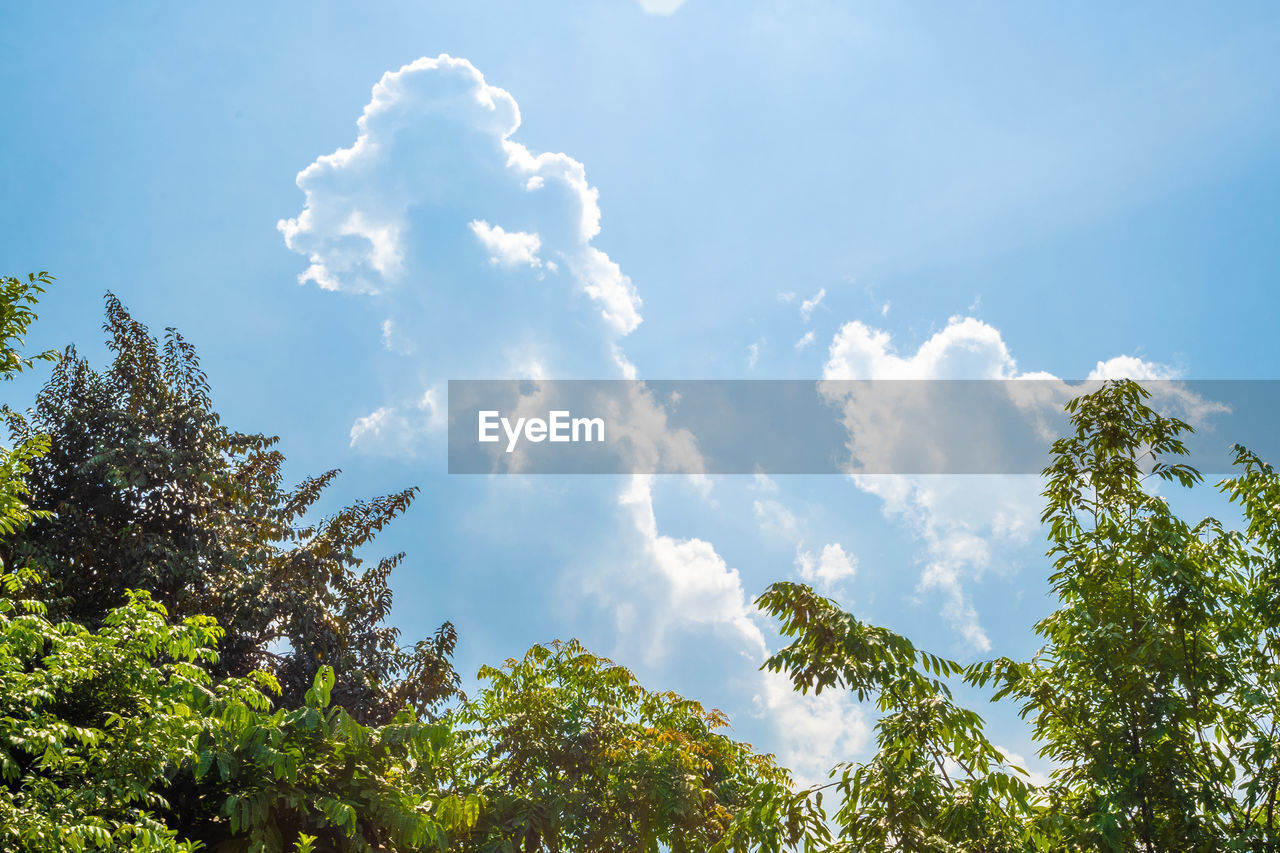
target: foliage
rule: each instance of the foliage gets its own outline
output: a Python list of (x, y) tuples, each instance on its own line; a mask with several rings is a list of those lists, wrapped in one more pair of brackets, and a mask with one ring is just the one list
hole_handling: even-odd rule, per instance
[[(1148, 393), (1131, 381), (1114, 382), (1069, 404), (1075, 433), (1054, 443), (1045, 513), (1058, 609), (1035, 626), (1045, 645), (1031, 661), (993, 660), (965, 666), (918, 651), (906, 638), (862, 623), (802, 585), (776, 583), (758, 601), (794, 640), (765, 665), (788, 673), (799, 689), (847, 688), (863, 699), (874, 694), (884, 715), (877, 727), (877, 753), (869, 762), (836, 768), (844, 802), (837, 815), (842, 844), (858, 850), (1066, 850), (1163, 851), (1272, 850), (1280, 843), (1276, 819), (1280, 660), (1280, 476), (1243, 447), (1236, 450), (1237, 474), (1219, 486), (1244, 512), (1244, 530), (1230, 530), (1211, 517), (1192, 525), (1177, 517), (1151, 482), (1192, 487), (1201, 477), (1178, 459), (1187, 452), (1179, 436), (1190, 428), (1147, 407)], [(978, 715), (953, 705), (945, 679), (957, 676), (975, 687), (994, 687), (993, 700), (1015, 700), (1054, 769), (1047, 785), (1037, 788), (984, 737)]]
[[(630, 672), (574, 642), (535, 646), (521, 659), (481, 670), (482, 690), (433, 720), (441, 700), (456, 693), (451, 626), (407, 650), (389, 626), (391, 557), (366, 570), (358, 554), (414, 498), (412, 489), (308, 520), (335, 470), (284, 489), (276, 439), (223, 427), (193, 349), (170, 329), (163, 345), (109, 296), (106, 321), (115, 363), (100, 375), (69, 348), (28, 419), (4, 406), (13, 440), (0, 459), (0, 850), (341, 851), (430, 850), (472, 853), (716, 851), (1268, 851), (1280, 847), (1280, 475), (1250, 451), (1236, 447), (1236, 473), (1219, 487), (1244, 515), (1239, 530), (1209, 518), (1192, 525), (1175, 515), (1161, 489), (1196, 486), (1200, 474), (1180, 461), (1186, 424), (1153, 411), (1138, 384), (1116, 381), (1069, 404), (1074, 432), (1055, 443), (1044, 496), (1056, 610), (1034, 626), (1044, 645), (1029, 662), (1001, 658), (965, 666), (918, 649), (906, 637), (863, 622), (801, 584), (775, 583), (758, 600), (790, 641), (764, 664), (803, 690), (843, 689), (878, 704), (875, 755), (834, 769), (832, 784), (842, 799), (827, 825), (820, 791), (796, 790), (785, 768), (728, 736), (725, 715), (674, 694), (645, 690)], [(955, 681), (1017, 704), (1053, 771), (1038, 787), (985, 736), (981, 717), (953, 701)], [(20, 353), (46, 273), (0, 286), (0, 379), (58, 357)]]
[(27, 331), (37, 318), (35, 310), (39, 297), (54, 280), (50, 273), (42, 272), (29, 274), (25, 280), (10, 276), (0, 277), (0, 381), (6, 381), (18, 374), (33, 367), (36, 362), (57, 362), (58, 354), (51, 350), (31, 356), (24, 355), (22, 351)]
[(451, 773), (465, 789), (477, 792), (485, 804), (473, 831), (459, 842), (465, 851), (545, 851), (593, 853), (597, 851), (779, 851), (826, 833), (817, 812), (806, 796), (794, 792), (787, 773), (771, 759), (722, 734), (729, 723), (723, 714), (671, 693), (650, 692), (639, 685), (629, 671), (570, 642), (535, 646), (520, 660), (508, 660), (502, 669), (486, 667), (479, 675), (488, 685), (454, 715), (462, 750)]
[[(102, 849), (146, 851), (233, 850), (351, 850), (445, 848), (449, 827), (466, 831), (469, 811), (431, 793), (429, 766), (450, 736), (443, 726), (424, 723), (404, 709), (384, 728), (366, 727), (329, 702), (335, 681), (333, 669), (322, 665), (300, 708), (273, 710), (265, 691), (280, 691), (273, 676), (260, 672), (215, 683), (208, 670), (218, 663), (214, 646), (224, 633), (210, 616), (193, 615), (175, 625), (146, 591), (121, 590), (123, 603), (101, 615), (96, 630), (50, 619), (39, 574), (26, 568), (0, 568), (0, 850), (55, 851)], [(47, 275), (6, 280), (0, 299), (0, 374), (7, 376), (31, 363), (15, 350), (34, 316), (32, 307)], [(0, 536), (6, 541), (34, 519), (48, 516), (25, 507), (26, 484), (19, 479), (48, 443), (32, 433), (0, 466)], [(31, 431), (16, 413), (10, 420), (21, 430)]]
[(1051, 821), (1075, 849), (1204, 850), (1265, 850), (1280, 842), (1273, 810), (1276, 796), (1277, 628), (1276, 544), (1280, 531), (1280, 485), (1273, 470), (1242, 448), (1237, 448), (1238, 474), (1219, 487), (1245, 510), (1245, 530), (1230, 530), (1211, 517), (1192, 525), (1177, 517), (1149, 480), (1190, 487), (1201, 479), (1197, 471), (1173, 460), (1186, 453), (1179, 436), (1190, 427), (1149, 409), (1141, 387), (1125, 381), (1070, 404), (1076, 433), (1055, 442), (1044, 520), (1048, 525), (1058, 610), (1035, 626), (1046, 644), (1034, 660), (1020, 665), (1005, 661), (973, 670), (975, 681), (1000, 683), (999, 695), (1016, 697), (1042, 745), (1042, 753), (1057, 765), (1047, 792)]
[[(0, 578), (5, 594), (0, 601), (0, 845), (7, 850), (55, 851), (92, 849), (193, 850), (153, 813), (166, 804), (154, 784), (171, 764), (182, 760), (201, 725), (193, 705), (203, 681), (198, 661), (209, 656), (214, 627), (205, 619), (174, 627), (166, 625), (142, 593), (112, 614), (98, 634), (75, 625), (48, 621), (41, 601), (18, 597), (32, 577), (9, 573)], [(153, 663), (158, 653), (172, 657), (173, 663), (160, 668)]]
[(446, 727), (418, 722), (407, 710), (385, 727), (366, 727), (329, 702), (334, 672), (322, 667), (301, 708), (272, 710), (266, 692), (278, 688), (268, 674), (213, 683), (207, 671), (221, 630), (207, 617), (190, 617), (175, 626), (146, 592), (129, 593), (126, 604), (108, 613), (100, 630), (49, 621), (41, 601), (23, 597), (33, 577), (26, 572), (0, 576), (6, 595), (0, 598), (0, 850), (54, 851), (103, 849), (161, 851), (202, 849), (278, 853), (309, 837), (324, 850), (445, 849), (450, 825), (465, 831), (465, 812), (452, 808), (419, 782), (432, 776), (423, 772), (449, 740)]
[[(0, 537), (9, 536), (24, 527), (34, 516), (28, 504), (29, 490), (23, 479), (30, 473), (30, 465), (48, 451), (48, 437), (28, 432), (24, 419), (5, 404), (0, 404), (0, 417), (4, 418), (11, 434), (19, 438), (10, 446), (0, 446)], [(35, 307), (39, 296), (54, 279), (46, 272), (29, 275), (26, 280), (10, 276), (0, 278), (0, 382), (10, 380), (16, 375), (34, 366), (36, 361), (57, 361), (57, 354), (50, 351), (29, 357), (22, 354), (25, 334), (36, 318)]]
[(332, 668), (321, 667), (302, 707), (268, 712), (266, 696), (241, 681), (224, 682), (210, 710), (216, 722), (201, 732), (193, 755), (172, 782), (171, 806), (164, 818), (183, 835), (219, 851), (282, 851), (307, 838), (324, 850), (446, 850), (450, 828), (466, 831), (476, 808), (466, 809), (466, 798), (437, 796), (433, 766), (452, 736), (446, 725), (421, 722), (407, 708), (382, 728), (364, 726), (330, 701), (335, 677)]
[(766, 661), (768, 669), (787, 672), (797, 690), (818, 692), (833, 686), (852, 691), (861, 702), (875, 696), (882, 715), (876, 726), (877, 754), (866, 764), (843, 764), (832, 770), (844, 799), (835, 816), (840, 836), (850, 850), (967, 851), (1010, 851), (1026, 849), (1022, 818), (1029, 813), (1031, 790), (1024, 770), (1010, 765), (1002, 753), (984, 736), (978, 715), (953, 703), (951, 690), (943, 679), (963, 672), (961, 664), (920, 651), (907, 639), (884, 628), (867, 625), (802, 584), (782, 583), (772, 585), (758, 600), (759, 607), (781, 620), (782, 634), (796, 639)]
[(109, 294), (106, 325), (114, 362), (106, 373), (97, 373), (70, 347), (37, 401), (29, 441), (42, 431), (52, 438), (46, 454), (26, 459), (33, 506), (47, 514), (6, 543), (8, 561), (33, 565), (67, 596), (56, 608), (60, 615), (92, 628), (120, 602), (124, 589), (145, 589), (177, 616), (210, 615), (226, 630), (215, 675), (244, 675), (259, 668), (273, 673), (283, 686), (286, 704), (299, 704), (319, 664), (332, 666), (339, 676), (334, 698), (363, 722), (387, 722), (406, 704), (424, 713), (456, 690), (457, 678), (448, 661), (457, 637), (447, 622), (434, 637), (402, 649), (396, 628), (384, 624), (393, 603), (387, 577), (404, 555), (390, 557), (363, 571), (359, 551), (410, 504), (416, 489), (357, 503), (324, 519), (309, 521), (309, 513), (338, 472), (330, 470), (291, 489), (281, 487), (284, 458), (274, 447), (277, 438), (234, 432), (223, 425), (212, 404), (208, 382), (192, 346), (171, 328), (162, 345)]

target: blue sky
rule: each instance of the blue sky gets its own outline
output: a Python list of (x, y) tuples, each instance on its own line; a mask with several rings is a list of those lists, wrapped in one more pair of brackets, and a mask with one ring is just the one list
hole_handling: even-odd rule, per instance
[[(962, 659), (1034, 648), (1029, 626), (1047, 609), (1033, 479), (854, 483), (840, 479), (448, 478), (439, 423), (447, 378), (507, 376), (701, 378), (1139, 373), (1207, 378), (1274, 378), (1280, 215), (1280, 9), (1265, 3), (1042, 6), (688, 1), (664, 15), (622, 0), (607, 3), (389, 3), (361, 9), (338, 3), (10, 6), (1, 23), (0, 254), (6, 274), (46, 268), (58, 275), (32, 346), (76, 345), (101, 362), (101, 294), (109, 288), (152, 328), (176, 325), (199, 347), (226, 420), (242, 429), (280, 433), (293, 476), (343, 466), (334, 501), (420, 484), (422, 499), (386, 536), (385, 549), (411, 553), (395, 577), (397, 620), (412, 638), (448, 618), (459, 624), (464, 673), (550, 638), (575, 636), (631, 666), (652, 686), (675, 688), (729, 711), (740, 734), (816, 775), (825, 761), (864, 755), (870, 713), (838, 698), (796, 699), (755, 669), (777, 639), (749, 602), (772, 579), (810, 577), (856, 611)], [(388, 74), (361, 156), (324, 157), (353, 146), (374, 86)], [(1009, 713), (990, 712), (1000, 743), (1025, 752), (1026, 736)]]

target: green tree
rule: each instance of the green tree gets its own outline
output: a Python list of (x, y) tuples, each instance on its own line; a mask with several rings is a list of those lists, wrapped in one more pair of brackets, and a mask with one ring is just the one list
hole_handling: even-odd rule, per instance
[(404, 555), (396, 555), (365, 568), (359, 555), (382, 528), (410, 505), (415, 489), (357, 503), (326, 518), (311, 519), (310, 510), (339, 472), (330, 470), (291, 489), (282, 486), (283, 457), (274, 437), (236, 432), (223, 425), (212, 404), (209, 386), (193, 347), (171, 328), (162, 344), (108, 294), (105, 329), (115, 361), (101, 374), (69, 347), (38, 399), (25, 441), (35, 444), (49, 436), (48, 452), (29, 461), (28, 483), (33, 506), (45, 514), (4, 545), (7, 561), (35, 566), (64, 596), (54, 607), (56, 615), (94, 628), (121, 602), (125, 589), (147, 590), (179, 619), (191, 615), (212, 615), (225, 632), (214, 675), (243, 675), (254, 670), (270, 671), (282, 683), (286, 705), (300, 703), (319, 665), (333, 666), (339, 676), (334, 699), (362, 722), (386, 722), (407, 704), (424, 714), (454, 692), (458, 680), (448, 661), (457, 638), (448, 622), (431, 638), (403, 648), (396, 628), (384, 624), (393, 603), (387, 578)]
[(130, 592), (96, 630), (49, 619), (43, 602), (31, 596), (33, 572), (0, 573), (0, 849), (57, 853), (82, 850), (191, 851), (197, 849), (283, 853), (309, 841), (320, 851), (447, 850), (450, 830), (466, 832), (479, 807), (474, 797), (438, 795), (432, 765), (451, 740), (447, 726), (422, 722), (406, 709), (382, 727), (364, 726), (331, 702), (333, 670), (322, 666), (299, 708), (273, 708), (270, 696), (280, 689), (266, 672), (215, 682), (209, 674), (221, 631), (209, 617), (193, 616), (175, 625), (146, 592)]
[[(124, 590), (119, 605), (102, 614), (95, 629), (50, 618), (42, 577), (30, 567), (0, 566), (0, 850), (53, 852), (89, 850), (192, 851), (200, 848), (230, 851), (446, 849), (449, 829), (465, 832), (478, 809), (475, 797), (437, 796), (432, 764), (451, 739), (445, 725), (424, 723), (404, 708), (384, 727), (367, 727), (331, 704), (334, 670), (321, 665), (299, 708), (272, 709), (269, 695), (280, 692), (275, 677), (261, 672), (216, 682), (208, 670), (217, 666), (215, 646), (223, 632), (209, 616), (193, 615), (174, 625), (147, 592)], [(0, 545), (10, 554), (12, 538), (49, 513), (27, 506), (28, 487), (22, 478), (48, 447), (47, 438), (31, 432), (20, 415), (6, 410), (11, 424), (26, 437), (0, 456)], [(0, 378), (33, 365), (20, 348), (48, 274), (4, 280), (0, 295)]]
[(1180, 437), (1190, 427), (1149, 409), (1146, 392), (1133, 382), (1119, 382), (1068, 405), (1076, 432), (1054, 444), (1044, 521), (1048, 524), (1053, 564), (1052, 585), (1060, 607), (1035, 626), (1046, 644), (1031, 662), (1000, 661), (971, 671), (976, 682), (1001, 684), (998, 695), (1015, 696), (1056, 769), (1045, 793), (1050, 824), (1059, 827), (1074, 849), (1173, 850), (1270, 850), (1280, 842), (1275, 823), (1277, 687), (1277, 538), (1280, 534), (1280, 488), (1274, 471), (1242, 447), (1237, 449), (1238, 474), (1219, 485), (1246, 512), (1243, 530), (1231, 530), (1212, 517), (1191, 525), (1176, 516), (1151, 481), (1193, 487), (1201, 478), (1197, 471), (1176, 460), (1186, 452)]
[[(1232, 530), (1211, 517), (1192, 525), (1177, 517), (1152, 483), (1193, 487), (1201, 475), (1182, 461), (1186, 424), (1150, 409), (1147, 392), (1131, 381), (1119, 381), (1069, 403), (1074, 433), (1054, 443), (1044, 511), (1058, 608), (1034, 627), (1045, 643), (1030, 662), (1002, 658), (966, 666), (919, 651), (905, 638), (863, 623), (801, 584), (775, 584), (758, 600), (793, 640), (765, 665), (788, 673), (798, 689), (847, 688), (862, 698), (875, 696), (884, 715), (877, 726), (877, 753), (870, 761), (834, 770), (844, 801), (836, 816), (842, 840), (853, 849), (896, 850), (1263, 851), (1280, 846), (1277, 825), (1280, 614), (1280, 480), (1273, 469), (1244, 448), (1236, 448), (1237, 473), (1219, 486), (1244, 511), (1242, 529)], [(985, 738), (980, 717), (953, 704), (946, 681), (955, 677), (1017, 703), (1053, 769), (1048, 784), (1038, 789)]]
[[(10, 536), (22, 529), (33, 519), (33, 513), (28, 503), (30, 493), (24, 479), (30, 472), (31, 464), (48, 451), (48, 436), (33, 434), (26, 427), (25, 419), (6, 404), (0, 403), (0, 412), (14, 440), (7, 446), (0, 446), (0, 537)], [(39, 296), (54, 279), (46, 272), (29, 275), (26, 280), (10, 276), (0, 277), (0, 382), (10, 381), (18, 374), (33, 367), (36, 361), (56, 362), (57, 354), (51, 351), (28, 357), (23, 355), (24, 337), (36, 318), (35, 309)]]
[(877, 752), (869, 762), (840, 764), (832, 772), (843, 799), (834, 816), (843, 850), (943, 852), (948, 851), (1011, 851), (1027, 849), (1026, 823), (1034, 796), (1024, 770), (1012, 765), (984, 735), (980, 716), (955, 704), (945, 679), (965, 672), (960, 664), (917, 649), (908, 639), (884, 628), (865, 624), (804, 584), (776, 583), (757, 600), (762, 609), (781, 620), (782, 634), (795, 639), (767, 660), (765, 667), (788, 674), (797, 690), (818, 692), (833, 687), (850, 690), (861, 702), (874, 697), (882, 714), (875, 727)]
[(534, 646), (522, 659), (480, 671), (485, 687), (454, 714), (460, 752), (451, 773), (463, 789), (477, 793), (484, 804), (473, 831), (459, 839), (458, 849), (478, 853), (553, 851), (557, 853), (656, 853), (660, 851), (777, 851), (811, 846), (826, 833), (817, 811), (804, 792), (796, 793), (786, 772), (771, 759), (724, 735), (728, 719), (676, 694), (651, 692), (640, 686), (629, 671), (573, 642)]

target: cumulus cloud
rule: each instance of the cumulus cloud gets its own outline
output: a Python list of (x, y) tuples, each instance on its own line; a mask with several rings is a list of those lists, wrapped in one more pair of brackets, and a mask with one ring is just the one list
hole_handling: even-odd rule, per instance
[[(996, 547), (1024, 542), (1038, 526), (1040, 479), (1032, 476), (857, 476), (852, 479), (859, 488), (881, 498), (885, 514), (906, 524), (925, 546), (918, 591), (940, 595), (942, 614), (973, 650), (986, 652), (992, 646), (967, 588), (990, 568)], [(854, 321), (846, 323), (834, 336), (823, 372), (824, 380), (880, 379), (1055, 379), (1049, 373), (1021, 371), (997, 328), (971, 317), (955, 317), (912, 352), (899, 352), (888, 332)], [(900, 436), (884, 418), (901, 418), (900, 413), (872, 411), (847, 390), (833, 392), (842, 404), (853, 452), (867, 457), (877, 450), (856, 444), (858, 436)], [(1010, 398), (1032, 418), (1050, 410), (1061, 411), (1062, 403), (1080, 391), (1058, 381), (1009, 384)], [(1170, 378), (1170, 368), (1125, 356), (1098, 363), (1092, 379), (1139, 373), (1145, 377)], [(912, 452), (927, 453), (929, 448), (915, 448)], [(891, 395), (882, 391), (877, 397), (885, 400)], [(913, 390), (904, 386), (902, 393), (909, 396)]]
[(1135, 356), (1122, 355), (1103, 361), (1098, 361), (1095, 367), (1088, 375), (1087, 379), (1096, 380), (1121, 379), (1127, 378), (1138, 380), (1172, 380), (1180, 377), (1180, 371), (1168, 366), (1147, 361)]
[[(544, 372), (561, 377), (635, 374), (620, 342), (642, 322), (641, 301), (629, 277), (593, 242), (602, 229), (598, 190), (588, 182), (584, 165), (565, 153), (535, 152), (514, 138), (521, 124), (519, 107), (510, 92), (491, 84), (468, 60), (443, 55), (422, 58), (381, 76), (356, 123), (356, 141), (310, 163), (296, 178), (305, 200), (300, 213), (277, 224), (288, 247), (308, 257), (298, 281), (331, 290), (364, 295), (386, 310), (383, 338), (387, 350), (420, 357), (386, 385), (433, 385), (446, 378), (512, 375), (536, 362)], [(423, 421), (417, 399), (387, 401), (352, 427), (357, 443), (379, 436), (378, 446), (400, 450)]]
[(853, 577), (856, 570), (856, 559), (845, 552), (844, 548), (838, 543), (831, 543), (824, 546), (820, 553), (816, 556), (810, 551), (797, 548), (796, 566), (801, 579), (827, 592), (834, 590), (842, 582)]
[(782, 741), (777, 754), (783, 765), (792, 770), (800, 785), (817, 785), (825, 782), (836, 762), (849, 760), (863, 751), (871, 740), (871, 727), (862, 707), (852, 702), (843, 691), (828, 690), (818, 694), (799, 694), (784, 674), (761, 672), (759, 692), (754, 696), (757, 712), (771, 720)]
[(1017, 376), (1017, 366), (998, 330), (986, 323), (970, 317), (952, 317), (945, 328), (927, 339), (914, 354), (904, 355), (898, 353), (887, 332), (871, 328), (859, 321), (847, 322), (835, 335), (823, 373), (824, 379), (1008, 379)]
[[(632, 476), (619, 501), (640, 537), (645, 582), (658, 581), (657, 600), (647, 604), (644, 624), (634, 624), (640, 618), (634, 599), (619, 606), (622, 634), (650, 636), (649, 656), (654, 660), (667, 654), (678, 637), (697, 637), (703, 631), (725, 640), (740, 653), (737, 667), (730, 657), (723, 667), (746, 670), (742, 676), (754, 680), (752, 698), (757, 712), (770, 725), (781, 759), (806, 783), (821, 781), (836, 762), (848, 759), (866, 747), (870, 730), (861, 707), (842, 690), (804, 696), (794, 691), (786, 677), (758, 669), (770, 651), (758, 621), (759, 617), (743, 588), (739, 572), (729, 566), (710, 542), (697, 538), (675, 538), (660, 532), (655, 516), (652, 477)], [(777, 487), (765, 476), (756, 477), (755, 485), (767, 491)]]
[(729, 631), (736, 635), (740, 644), (753, 658), (763, 660), (766, 649), (763, 633), (754, 620), (754, 611), (748, 604), (738, 571), (729, 567), (709, 542), (698, 538), (679, 539), (659, 533), (654, 510), (652, 480), (646, 474), (630, 477), (628, 486), (620, 496), (620, 505), (629, 513), (636, 530), (640, 534), (646, 562), (666, 584), (666, 599), (660, 624), (653, 626), (651, 656), (662, 655), (668, 633), (676, 627), (683, 629), (701, 625), (717, 631)]
[(509, 267), (523, 265), (535, 268), (542, 266), (542, 260), (537, 256), (542, 243), (538, 235), (519, 231), (508, 232), (499, 226), (493, 226), (482, 220), (473, 220), (469, 225), (473, 233), (489, 253), (491, 263)]
[[(602, 316), (622, 335), (641, 322), (639, 298), (629, 279), (592, 242), (602, 227), (597, 190), (587, 182), (584, 164), (562, 153), (536, 153), (511, 138), (521, 124), (517, 101), (505, 90), (487, 83), (483, 75), (467, 60), (444, 56), (420, 59), (382, 76), (357, 123), (355, 144), (320, 157), (298, 175), (297, 184), (306, 193), (303, 212), (277, 223), (289, 247), (308, 256), (310, 263), (299, 280), (350, 292), (381, 292), (404, 284), (407, 258), (422, 243), (434, 244), (426, 228), (444, 228), (452, 238), (458, 226), (468, 227), (492, 257), (505, 264), (533, 263), (539, 250), (568, 262), (582, 291), (597, 302)], [(542, 229), (489, 225), (489, 217), (456, 215), (483, 206), (546, 226)]]
[[(386, 318), (381, 330), (386, 350), (408, 356), (379, 364), (388, 375), (369, 386), (417, 388), (407, 399), (377, 401), (349, 428), (352, 447), (410, 458), (443, 432), (441, 383), (447, 378), (515, 376), (564, 378), (637, 375), (621, 344), (642, 321), (640, 297), (628, 275), (595, 242), (602, 229), (600, 198), (582, 163), (564, 153), (535, 152), (516, 139), (521, 116), (515, 98), (462, 58), (423, 58), (382, 76), (357, 122), (353, 144), (318, 158), (298, 174), (303, 209), (277, 224), (287, 246), (307, 258), (298, 281), (367, 300)], [(782, 754), (816, 775), (862, 747), (868, 731), (859, 708), (840, 692), (800, 698), (780, 678), (757, 671), (768, 653), (766, 637), (739, 575), (705, 538), (668, 536), (657, 527), (651, 479), (629, 478), (618, 499), (620, 539), (630, 537), (611, 557), (631, 569), (631, 582), (649, 593), (623, 601), (609, 588), (622, 637), (647, 637), (655, 661), (689, 637), (716, 638), (735, 654), (733, 678), (768, 716)], [(662, 446), (633, 448), (636, 453), (682, 454), (696, 472), (696, 450), (675, 433)], [(649, 417), (662, 419), (666, 404), (633, 400)], [(796, 525), (783, 508), (774, 520), (785, 529)], [(653, 1), (653, 12), (673, 11), (678, 3)]]

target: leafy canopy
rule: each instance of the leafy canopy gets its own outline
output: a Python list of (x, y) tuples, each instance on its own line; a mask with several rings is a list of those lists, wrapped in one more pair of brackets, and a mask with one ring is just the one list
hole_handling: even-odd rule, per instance
[(502, 851), (555, 851), (559, 853), (736, 851), (789, 849), (826, 834), (818, 812), (803, 792), (795, 793), (788, 773), (772, 760), (723, 734), (729, 723), (724, 714), (672, 693), (645, 690), (628, 670), (569, 642), (535, 646), (523, 658), (480, 670), (486, 686), (452, 716), (462, 751), (454, 771), (456, 783), (479, 795), (485, 805), (472, 831), (461, 842), (461, 849), (483, 853)]
[(319, 664), (337, 671), (336, 700), (363, 722), (386, 723), (406, 704), (425, 713), (454, 693), (458, 680), (448, 661), (457, 637), (448, 622), (432, 637), (402, 648), (397, 629), (385, 623), (394, 602), (387, 578), (404, 556), (396, 555), (365, 568), (360, 554), (382, 528), (411, 505), (415, 488), (355, 504), (324, 518), (313, 519), (310, 511), (339, 472), (330, 470), (288, 489), (282, 485), (284, 460), (274, 437), (236, 432), (222, 424), (194, 348), (171, 328), (161, 344), (109, 294), (105, 327), (115, 361), (101, 374), (69, 347), (38, 399), (25, 442), (44, 453), (27, 455), (21, 474), (42, 517), (4, 543), (7, 561), (35, 566), (66, 597), (55, 603), (56, 614), (93, 628), (122, 601), (124, 589), (146, 590), (176, 616), (212, 615), (225, 632), (214, 674), (242, 676), (261, 668), (280, 680), (286, 703), (300, 702)]
[[(1248, 450), (1236, 447), (1236, 473), (1218, 486), (1244, 513), (1242, 529), (1231, 529), (1211, 517), (1191, 525), (1177, 516), (1154, 484), (1192, 488), (1202, 477), (1182, 461), (1187, 424), (1150, 409), (1147, 392), (1132, 381), (1118, 381), (1069, 403), (1074, 432), (1054, 443), (1044, 496), (1056, 610), (1034, 626), (1044, 645), (1030, 662), (1002, 658), (966, 666), (919, 651), (905, 637), (863, 623), (803, 585), (776, 583), (758, 601), (792, 641), (765, 664), (789, 675), (798, 690), (849, 689), (862, 699), (874, 696), (884, 715), (876, 726), (877, 752), (869, 762), (838, 766), (833, 774), (844, 801), (835, 816), (841, 841), (851, 849), (921, 851), (980, 850), (1176, 851), (1271, 850), (1280, 844), (1276, 803), (1280, 785), (1280, 659), (1280, 476)], [(1047, 784), (1037, 787), (985, 737), (979, 715), (955, 705), (947, 681), (954, 678), (1016, 703), (1053, 769)]]

